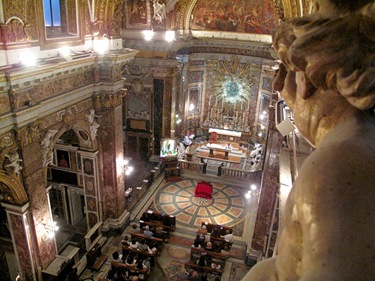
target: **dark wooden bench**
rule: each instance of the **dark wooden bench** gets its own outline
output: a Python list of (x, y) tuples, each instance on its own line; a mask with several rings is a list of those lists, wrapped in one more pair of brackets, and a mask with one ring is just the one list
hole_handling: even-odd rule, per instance
[(152, 253), (146, 250), (143, 250), (132, 248), (129, 246), (124, 246), (124, 245), (122, 246), (123, 260), (125, 260), (125, 254), (129, 253), (130, 252), (135, 254), (141, 257), (141, 258), (145, 258), (149, 257), (151, 266), (154, 266), (156, 261), (157, 253), (159, 252), (152, 252)]
[(107, 255), (103, 254), (102, 255), (98, 257), (94, 263), (90, 268), (91, 270), (98, 271), (101, 267), (106, 261), (108, 257)]
[(221, 260), (224, 261), (229, 258), (229, 255), (224, 253), (219, 253), (211, 251), (206, 250), (201, 248), (196, 248), (192, 247), (191, 250), (191, 260), (194, 260), (198, 258), (203, 254), (207, 255), (205, 256), (209, 256), (213, 259)]
[(185, 268), (189, 268), (199, 272), (211, 273), (216, 274), (220, 276), (221, 276), (223, 272), (222, 268), (220, 269), (213, 268), (210, 266), (200, 266), (193, 261), (190, 261), (185, 263)]
[(100, 244), (98, 243), (97, 243), (87, 252), (86, 256), (87, 260), (87, 267), (91, 269), (92, 270), (98, 271), (105, 262), (107, 259), (109, 257), (101, 252), (102, 248)]
[(163, 237), (157, 237), (162, 239), (169, 238), (170, 232), (172, 227), (163, 225), (163, 223), (159, 221), (153, 222), (148, 222), (141, 220), (140, 221), (140, 228), (143, 229), (146, 225), (150, 227), (150, 230), (154, 232), (155, 236), (156, 236), (159, 234), (155, 232), (156, 228), (159, 227), (162, 229), (163, 233)]
[(175, 216), (157, 212), (150, 210), (149, 209), (146, 213), (145, 211), (140, 219), (146, 222), (162, 222), (163, 225), (171, 227), (171, 230), (174, 231), (176, 227), (176, 220)]
[(131, 237), (132, 238), (136, 238), (138, 242), (139, 241), (143, 239), (144, 239), (147, 241), (152, 242), (155, 246), (157, 250), (159, 255), (160, 255), (161, 252), (164, 246), (163, 239), (155, 237), (150, 237), (142, 233), (138, 233), (132, 232), (130, 233)]
[(219, 227), (220, 231), (220, 235), (224, 236), (226, 233), (228, 229), (229, 233), (233, 233), (233, 228), (225, 226), (218, 225), (206, 222), (202, 222), (201, 226), (205, 225), (208, 232), (211, 233), (215, 227)]
[(140, 269), (133, 265), (129, 265), (125, 264), (126, 263), (112, 261), (111, 263), (112, 267), (117, 268), (121, 268), (126, 270), (133, 271), (139, 274), (140, 273), (144, 274), (146, 278), (144, 279), (146, 279), (150, 272), (150, 269)]

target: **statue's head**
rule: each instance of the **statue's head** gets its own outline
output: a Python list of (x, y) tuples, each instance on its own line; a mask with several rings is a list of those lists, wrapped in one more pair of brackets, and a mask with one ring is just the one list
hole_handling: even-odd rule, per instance
[[(305, 17), (291, 20), (286, 22), (275, 31), (273, 38), (274, 47), (282, 61), (278, 76), (275, 81), (275, 89), (279, 91), (287, 103), (293, 110), (296, 115), (303, 115), (300, 121), (302, 125), (296, 121), (297, 126), (311, 125), (311, 121), (317, 122), (322, 115), (338, 113), (341, 111), (329, 111), (340, 105), (344, 111), (346, 107), (352, 107), (361, 110), (373, 110), (375, 105), (375, 0), (366, 0), (360, 1), (318, 0), (316, 13)], [(340, 11), (334, 15), (330, 13), (325, 13), (326, 9)]]

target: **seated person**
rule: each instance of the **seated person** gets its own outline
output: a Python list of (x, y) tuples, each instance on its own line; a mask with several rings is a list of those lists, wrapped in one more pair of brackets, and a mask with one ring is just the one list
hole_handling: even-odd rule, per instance
[[(200, 234), (198, 234), (195, 239), (192, 246), (196, 248), (200, 247), (199, 248), (202, 246), (202, 240), (200, 238)], [(204, 241), (203, 242), (204, 244)]]
[(197, 271), (193, 271), (189, 277), (189, 279), (187, 280), (192, 281), (200, 281), (200, 277)]
[(138, 248), (138, 243), (136, 239), (137, 238), (132, 238), (131, 242), (129, 244), (130, 247), (136, 249)]
[(125, 246), (130, 246), (129, 241), (129, 236), (126, 235), (122, 241), (121, 242), (122, 245)]
[(120, 252), (116, 251), (112, 253), (112, 260), (117, 262), (121, 262), (122, 255), (118, 253)]
[(220, 228), (217, 226), (216, 225), (212, 231), (211, 236), (212, 237), (219, 238), (221, 237), (220, 232)]
[(213, 246), (211, 242), (207, 242), (205, 249), (205, 250), (209, 251), (213, 251)]
[(233, 243), (233, 234), (229, 232), (231, 231), (227, 230), (226, 229), (226, 234), (224, 235), (224, 239), (226, 243), (225, 242), (226, 248), (227, 249), (231, 248), (230, 247)]
[(147, 224), (144, 228), (144, 229), (143, 233), (147, 236), (149, 237), (153, 236), (153, 232), (149, 230), (149, 226)]
[(167, 232), (165, 231), (164, 231), (163, 227), (159, 226), (157, 227), (155, 227), (155, 237), (162, 239), (164, 242), (166, 237), (167, 236)]
[(135, 259), (133, 254), (131, 253), (130, 253), (125, 261), (125, 264), (133, 266), (137, 265), (136, 264), (136, 259)]
[(144, 212), (141, 217), (140, 220), (144, 221), (145, 222), (149, 222), (149, 216), (147, 212)]
[(148, 246), (149, 246), (149, 249), (148, 250), (150, 254), (158, 252), (157, 251), (157, 249), (154, 243), (150, 242)]
[(141, 231), (141, 230), (138, 226), (138, 225), (134, 223), (132, 226), (133, 232), (140, 233)]
[(146, 240), (144, 239), (142, 239), (138, 245), (138, 249), (143, 251), (147, 251), (149, 248), (147, 244), (146, 245)]
[(202, 226), (199, 230), (198, 228), (197, 234), (201, 234), (206, 235), (207, 233), (207, 229), (206, 225), (202, 225)]
[(207, 265), (207, 261), (206, 260), (205, 255), (202, 254), (199, 259), (198, 259), (196, 263), (200, 266), (205, 266)]

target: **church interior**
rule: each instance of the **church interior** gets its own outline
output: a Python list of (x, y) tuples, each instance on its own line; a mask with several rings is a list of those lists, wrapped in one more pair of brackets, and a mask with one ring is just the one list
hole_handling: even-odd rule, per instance
[[(196, 274), (203, 280), (240, 280), (256, 261), (276, 255), (285, 201), (302, 162), (313, 149), (299, 134), (293, 124), (293, 114), (272, 88), (279, 61), (272, 47), (272, 31), (285, 20), (310, 14), (314, 8), (313, 0), (83, 0), (0, 0), (0, 219), (0, 280), (134, 280), (186, 280)], [(152, 260), (148, 268), (128, 264), (127, 259), (135, 250), (126, 240), (134, 238), (154, 244), (155, 251), (135, 252), (137, 259)], [(195, 238), (208, 231), (212, 238), (203, 245), (195, 247)], [(197, 265), (202, 256), (206, 257), (206, 265)], [(210, 243), (219, 250), (205, 251)], [(147, 227), (153, 234), (148, 236), (143, 232)], [(218, 228), (221, 232), (217, 238), (213, 235)]]

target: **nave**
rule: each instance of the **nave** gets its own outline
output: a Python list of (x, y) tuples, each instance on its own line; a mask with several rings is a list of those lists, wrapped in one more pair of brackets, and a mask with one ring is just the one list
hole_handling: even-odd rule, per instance
[[(176, 230), (172, 232), (147, 280), (179, 280), (179, 272), (184, 269), (184, 264), (190, 260), (191, 249), (198, 230), (203, 222), (207, 222), (233, 228), (234, 237), (233, 244), (229, 251), (224, 251), (229, 257), (225, 262), (221, 280), (241, 280), (249, 268), (244, 261), (248, 239), (252, 236), (258, 201), (258, 196), (254, 196), (249, 199), (245, 198), (245, 188), (234, 186), (219, 177), (206, 175), (203, 179), (202, 175), (186, 173), (181, 181), (167, 183), (163, 177), (158, 177), (146, 195), (131, 214), (131, 222), (121, 235), (109, 237), (101, 251), (109, 257), (104, 265), (97, 271), (86, 269), (80, 277), (80, 281), (93, 275), (96, 281), (105, 277), (110, 269), (113, 252), (121, 250), (121, 241), (133, 231), (132, 227), (133, 223), (139, 225), (141, 215), (149, 210), (176, 216)], [(203, 200), (194, 196), (195, 185), (202, 180), (209, 181), (213, 186), (212, 199)]]

